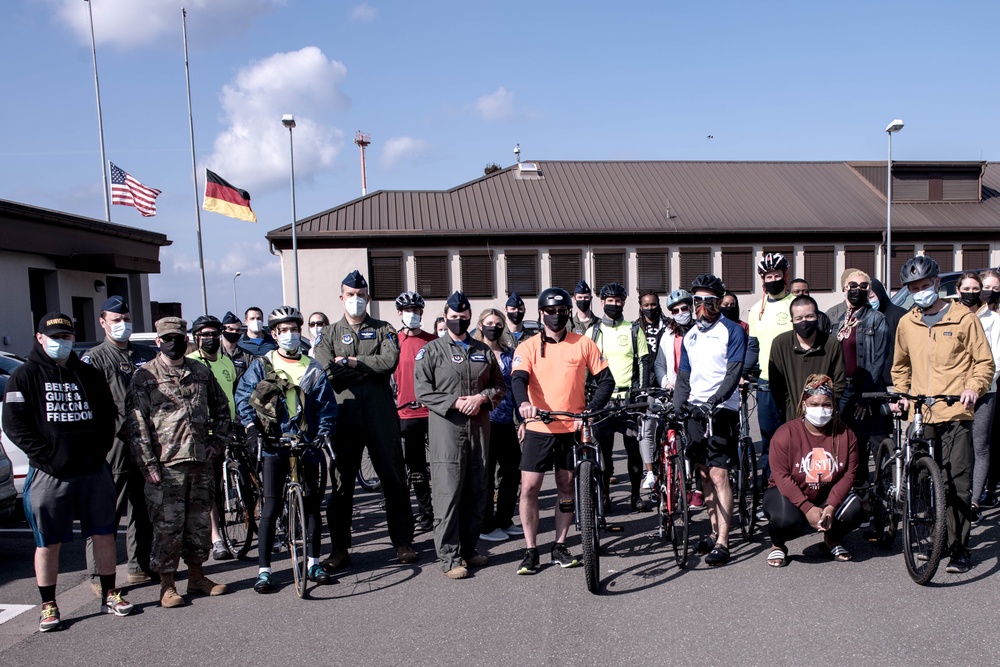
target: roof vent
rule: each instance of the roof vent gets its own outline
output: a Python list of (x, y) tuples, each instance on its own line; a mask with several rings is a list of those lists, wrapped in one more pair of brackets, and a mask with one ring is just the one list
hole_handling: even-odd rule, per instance
[(517, 178), (522, 179), (541, 179), (543, 176), (539, 163), (535, 162), (519, 162), (517, 166)]

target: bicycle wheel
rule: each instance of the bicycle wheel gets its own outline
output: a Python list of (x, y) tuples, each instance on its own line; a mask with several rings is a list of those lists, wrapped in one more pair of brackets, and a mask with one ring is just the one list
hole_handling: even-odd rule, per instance
[(357, 480), (361, 487), (366, 490), (372, 492), (380, 490), (382, 486), (379, 478), (374, 469), (367, 447), (363, 450), (360, 466), (358, 471)]
[(906, 504), (904, 514), (904, 552), (907, 569), (912, 579), (920, 585), (928, 583), (936, 573), (942, 554), (946, 537), (945, 494), (940, 471), (930, 456), (925, 454), (912, 460), (907, 473)]
[(747, 542), (751, 541), (756, 525), (756, 514), (760, 501), (761, 495), (757, 478), (757, 463), (752, 439), (746, 438), (740, 442), (740, 457), (738, 471), (738, 505), (740, 517), (742, 536)]
[(578, 471), (579, 499), (578, 516), (582, 547), (582, 556), (587, 588), (591, 593), (598, 594), (600, 584), (599, 545), (596, 506), (596, 489), (593, 462), (586, 460), (581, 462)]
[(227, 459), (225, 463), (222, 487), (217, 495), (220, 533), (227, 548), (238, 559), (244, 558), (250, 550), (257, 525), (254, 512), (256, 502), (251, 486), (246, 481), (236, 460)]
[(894, 440), (886, 438), (882, 441), (878, 447), (875, 459), (875, 474), (872, 493), (873, 531), (875, 535), (874, 540), (877, 546), (883, 549), (889, 549), (893, 545), (898, 529), (899, 514), (896, 507), (895, 464), (895, 459), (893, 455), (895, 447)]
[(290, 484), (287, 494), (288, 522), (288, 540), (295, 590), (300, 598), (306, 597), (307, 572), (307, 553), (309, 541), (307, 534), (303, 499), (301, 486), (294, 484)]
[(687, 498), (685, 472), (683, 463), (677, 456), (670, 460), (669, 466), (670, 471), (668, 479), (669, 495), (668, 505), (670, 512), (670, 534), (676, 563), (679, 568), (685, 568), (688, 560), (689, 534), (689, 510)]

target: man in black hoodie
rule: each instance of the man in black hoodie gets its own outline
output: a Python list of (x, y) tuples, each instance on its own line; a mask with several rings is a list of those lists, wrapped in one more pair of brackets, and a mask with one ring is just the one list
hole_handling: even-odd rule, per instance
[(891, 367), (893, 362), (897, 327), (901, 318), (908, 313), (906, 309), (892, 303), (882, 283), (878, 279), (872, 278), (869, 295), (871, 307), (882, 313), (888, 326), (888, 345), (883, 372), (883, 380), (887, 386), (892, 386)]
[(4, 398), (3, 431), (27, 455), (30, 465), (23, 492), (24, 510), (36, 542), (35, 573), (43, 603), (39, 631), (59, 630), (61, 623), (55, 597), (61, 543), (72, 541), (73, 519), (80, 518), (82, 537), (91, 537), (101, 588), (101, 612), (125, 617), (134, 610), (115, 586), (117, 521), (115, 517), (116, 491), (110, 469), (105, 459), (113, 444), (118, 410), (102, 372), (80, 361), (72, 349), (75, 336), (71, 319), (62, 313), (48, 313), (38, 323), (36, 341), (26, 363), (17, 368), (8, 381)]

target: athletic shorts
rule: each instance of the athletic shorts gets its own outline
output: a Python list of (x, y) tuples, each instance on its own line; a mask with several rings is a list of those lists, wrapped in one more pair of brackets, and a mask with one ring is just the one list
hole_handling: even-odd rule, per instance
[(552, 434), (526, 430), (522, 446), (520, 465), (520, 470), (528, 472), (547, 472), (554, 467), (558, 470), (573, 470), (573, 452), (576, 439), (576, 433)]
[(712, 417), (713, 434), (711, 438), (706, 437), (704, 424), (698, 419), (689, 419), (687, 431), (688, 435), (687, 457), (696, 463), (704, 464), (708, 466), (729, 469), (736, 463), (738, 454), (737, 437), (739, 422), (739, 417), (735, 411), (723, 408), (718, 410)]
[(105, 465), (100, 471), (82, 476), (62, 479), (30, 467), (24, 484), (23, 501), (25, 515), (32, 530), (37, 548), (73, 541), (73, 521), (79, 518), (83, 539), (95, 535), (113, 535), (116, 531), (116, 511), (117, 493), (109, 467)]

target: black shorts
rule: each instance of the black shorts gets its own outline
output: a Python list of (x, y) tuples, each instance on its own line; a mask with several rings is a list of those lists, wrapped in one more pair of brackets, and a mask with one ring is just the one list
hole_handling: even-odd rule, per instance
[(729, 469), (736, 463), (738, 454), (737, 443), (738, 439), (739, 417), (736, 411), (723, 408), (716, 411), (712, 418), (712, 427), (713, 433), (711, 438), (706, 437), (704, 424), (699, 420), (693, 419), (688, 421), (687, 430), (688, 438), (687, 455), (692, 461), (712, 467), (724, 468)]
[(522, 447), (520, 463), (520, 470), (528, 472), (547, 472), (554, 467), (558, 470), (573, 470), (573, 453), (576, 440), (576, 433), (552, 434), (526, 430)]

